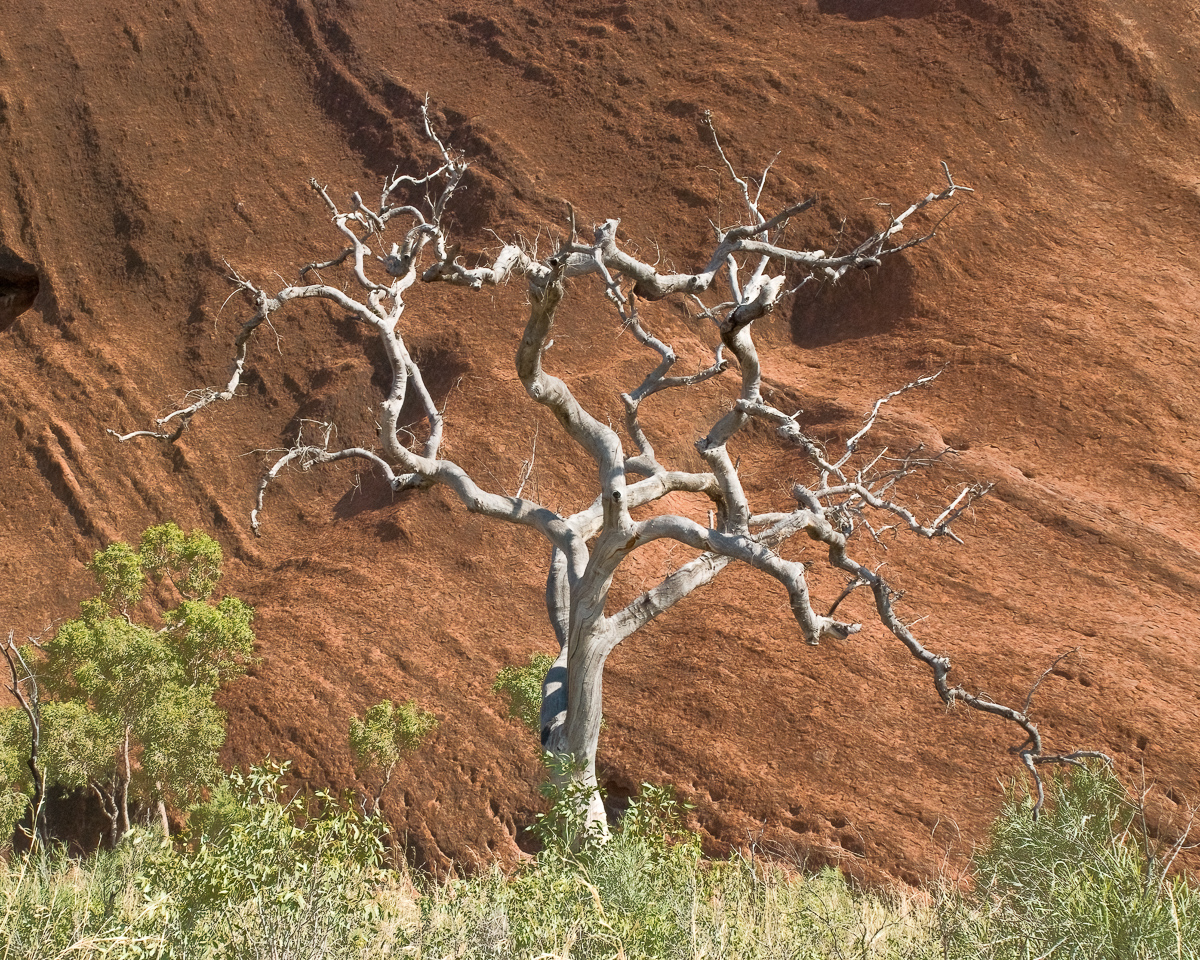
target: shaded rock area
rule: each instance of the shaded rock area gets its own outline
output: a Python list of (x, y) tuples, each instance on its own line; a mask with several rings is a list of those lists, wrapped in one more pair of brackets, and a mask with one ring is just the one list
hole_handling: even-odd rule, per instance
[(41, 282), (35, 267), (14, 254), (11, 250), (0, 247), (0, 332), (6, 330), (17, 318), (34, 304), (41, 287)]
[[(958, 681), (1016, 703), (1060, 652), (1076, 649), (1041, 686), (1034, 709), (1051, 745), (1108, 750), (1127, 780), (1154, 784), (1163, 835), (1200, 796), (1200, 430), (1197, 235), (1200, 231), (1200, 11), (1184, 0), (801, 0), (727, 3), (422, 0), (174, 0), (160, 5), (42, 0), (0, 26), (0, 453), (6, 468), (0, 506), (0, 625), (31, 634), (71, 614), (90, 588), (84, 564), (95, 549), (167, 518), (217, 535), (230, 557), (222, 587), (256, 606), (261, 664), (221, 696), (229, 715), (228, 763), (290, 757), (305, 782), (349, 788), (348, 718), (383, 698), (416, 698), (442, 721), (432, 745), (411, 759), (384, 807), (420, 864), (514, 859), (519, 833), (539, 808), (537, 747), (489, 691), (497, 669), (553, 646), (542, 603), (544, 547), (535, 537), (473, 519), (443, 491), (393, 496), (376, 476), (348, 467), (287, 475), (269, 496), (264, 538), (251, 537), (247, 516), (268, 449), (287, 446), (301, 418), (335, 418), (343, 441), (371, 443), (381, 358), (351, 321), (327, 308), (293, 309), (257, 341), (244, 397), (197, 420), (176, 445), (116, 444), (104, 431), (144, 427), (200, 386), (223, 383), (243, 305), (226, 300), (225, 263), (265, 285), (328, 253), (333, 237), (310, 176), (340, 198), (431, 157), (416, 120), (426, 94), (445, 138), (475, 161), (453, 216), (466, 251), (561, 233), (567, 199), (585, 224), (614, 216), (645, 256), (692, 268), (737, 204), (700, 122), (711, 109), (732, 161), (749, 175), (776, 159), (766, 191), (770, 207), (816, 193), (820, 203), (792, 227), (796, 241), (825, 249), (943, 182), (939, 160), (976, 191), (905, 261), (803, 291), (756, 330), (767, 383), (820, 439), (846, 438), (875, 397), (944, 366), (937, 388), (909, 396), (889, 422), (889, 440), (943, 442), (961, 451), (955, 469), (916, 491), (931, 505), (960, 478), (997, 484), (960, 532), (967, 544), (890, 542), (879, 553), (928, 645), (952, 656)], [(610, 660), (600, 764), (618, 799), (646, 780), (676, 784), (713, 850), (747, 844), (868, 876), (914, 880), (964, 864), (1018, 773), (1007, 729), (939, 706), (926, 676), (854, 597), (841, 611), (869, 622), (853, 643), (805, 646), (774, 583), (739, 570), (629, 640)], [(409, 300), (406, 340), (447, 411), (452, 455), (513, 490), (537, 432), (539, 492), (552, 503), (587, 503), (596, 485), (545, 416), (525, 403), (511, 365), (526, 306), (515, 284), (489, 297), (420, 287)], [(621, 417), (619, 398), (652, 364), (614, 325), (593, 288), (574, 291), (548, 362), (603, 416)], [(716, 384), (648, 412), (659, 454), (692, 463), (692, 441), (732, 388)], [(801, 467), (763, 433), (738, 451), (755, 495), (779, 498)], [(665, 307), (646, 322), (697, 359), (708, 331)], [(816, 577), (813, 595), (831, 601), (841, 584)], [(659, 568), (630, 572), (630, 595)]]

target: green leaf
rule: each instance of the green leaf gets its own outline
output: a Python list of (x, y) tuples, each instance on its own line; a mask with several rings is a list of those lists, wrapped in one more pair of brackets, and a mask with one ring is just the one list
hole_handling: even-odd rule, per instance
[(140, 557), (128, 543), (118, 542), (96, 553), (88, 566), (93, 574), (100, 589), (99, 599), (103, 604), (123, 612), (140, 600), (145, 582), (145, 578)]
[(236, 598), (228, 597), (215, 606), (207, 602), (185, 600), (176, 608), (164, 614), (164, 619), (171, 628), (175, 641), (175, 654), (189, 683), (198, 686), (215, 687), (242, 674), (253, 659), (254, 634), (251, 628), (254, 612), (252, 608)]
[(41, 710), (42, 728), (41, 754), (47, 781), (69, 788), (84, 788), (95, 782), (110, 782), (116, 772), (117, 751), (122, 741), (122, 729), (119, 724), (94, 712), (80, 700), (44, 703)]
[(0, 789), (14, 789), (24, 791), (30, 778), (26, 759), (29, 754), (30, 728), (28, 718), (23, 710), (17, 706), (0, 709)]
[(390, 771), (404, 754), (417, 749), (425, 738), (437, 727), (438, 721), (432, 713), (422, 710), (413, 699), (397, 707), (388, 699), (369, 709), (362, 720), (356, 717), (350, 720), (350, 741), (356, 768), (360, 776), (369, 772)]

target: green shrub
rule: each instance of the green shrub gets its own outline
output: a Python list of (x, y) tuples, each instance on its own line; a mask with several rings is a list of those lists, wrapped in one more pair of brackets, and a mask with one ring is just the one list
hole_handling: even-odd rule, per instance
[(367, 710), (364, 718), (352, 717), (349, 726), (349, 739), (355, 770), (360, 779), (371, 786), (369, 796), (372, 802), (372, 813), (377, 817), (381, 815), (381, 802), (383, 794), (390, 783), (395, 769), (403, 757), (416, 750), (438, 726), (437, 716), (420, 708), (415, 700), (410, 700), (396, 707), (391, 700), (385, 700)]
[(970, 899), (946, 906), (946, 940), (956, 955), (1011, 960), (1085, 958), (1089, 960), (1155, 960), (1200, 957), (1200, 894), (1185, 881), (1164, 875), (1167, 862), (1141, 828), (1137, 807), (1130, 802), (1123, 787), (1106, 767), (1078, 768), (1052, 783), (1050, 807), (1035, 821), (1027, 799), (1012, 796), (993, 827), (990, 843), (976, 861), (976, 889)]
[[(543, 836), (544, 848), (533, 863), (509, 878), (494, 870), (480, 877), (424, 887), (418, 917), (405, 926), (408, 953), (418, 958), (543, 958), (661, 960), (708, 958), (916, 958), (940, 956), (926, 915), (911, 904), (852, 892), (836, 870), (811, 878), (745, 856), (711, 864), (702, 859), (697, 836), (683, 828), (686, 809), (667, 788), (646, 785), (607, 840), (593, 839), (577, 850), (564, 840), (570, 829)], [(548, 817), (574, 815), (568, 789), (555, 796)]]
[(493, 691), (502, 695), (507, 700), (509, 717), (518, 719), (537, 736), (540, 737), (540, 711), (542, 700), (542, 683), (555, 659), (543, 654), (533, 654), (527, 665), (521, 667), (507, 666), (500, 670), (493, 685)]
[[(210, 600), (220, 575), (221, 547), (198, 530), (186, 535), (172, 523), (146, 529), (138, 549), (119, 541), (96, 553), (88, 566), (96, 579), (98, 594), (80, 605), (81, 615), (63, 624), (44, 646), (25, 648), (21, 654), (32, 670), (23, 692), (41, 718), (37, 728), (37, 760), (46, 784), (85, 791), (101, 800), (113, 845), (130, 826), (131, 810), (159, 808), (165, 825), (167, 805), (184, 806), (222, 776), (217, 754), (225, 740), (225, 716), (213, 699), (219, 686), (241, 675), (253, 660), (252, 609), (234, 597)], [(34, 751), (28, 718), (11, 710), (0, 712), (0, 829), (23, 804), (12, 793), (35, 794), (33, 780), (23, 768)], [(143, 598), (149, 582), (160, 583), (167, 606)]]
[(0, 862), (0, 960), (55, 960), (80, 957), (107, 957), (115, 960), (249, 958), (368, 958), (384, 954), (392, 926), (386, 878), (380, 868), (379, 824), (325, 794), (280, 796), (280, 768), (266, 768), (230, 776), (228, 788), (197, 816), (202, 829), (190, 838), (190, 848), (175, 846), (159, 832), (132, 829), (117, 847), (76, 862), (55, 849)]
[(1106, 770), (1082, 770), (1054, 785), (1054, 803), (1035, 823), (1025, 801), (1010, 800), (978, 862), (975, 891), (930, 896), (878, 895), (855, 890), (833, 869), (810, 876), (749, 854), (713, 861), (702, 858), (696, 836), (683, 829), (686, 810), (666, 788), (646, 786), (607, 839), (582, 845), (548, 842), (540, 854), (508, 877), (497, 868), (473, 877), (437, 881), (379, 869), (381, 825), (328, 795), (282, 795), (277, 768), (233, 776), (194, 815), (194, 829), (185, 846), (172, 845), (158, 834), (134, 829), (116, 849), (77, 862), (52, 852), (0, 861), (0, 960), (48, 960), (100, 956), (121, 960), (215, 958), (456, 958), (682, 960), (795, 958), (861, 960), (1067, 960), (1166, 960), (1198, 957), (1200, 905), (1193, 887), (1163, 874), (1167, 861), (1148, 845), (1134, 806)]
[(376, 892), (382, 882), (380, 824), (326, 793), (310, 795), (293, 790), (290, 799), (283, 798), (280, 778), (286, 767), (267, 767), (229, 775), (227, 790), (197, 811), (198, 831), (190, 838), (193, 849), (181, 851), (165, 840), (140, 837), (154, 848), (142, 863), (136, 881), (146, 904), (157, 904), (168, 956), (204, 956), (216, 946), (225, 956), (311, 958), (362, 957), (382, 919)]

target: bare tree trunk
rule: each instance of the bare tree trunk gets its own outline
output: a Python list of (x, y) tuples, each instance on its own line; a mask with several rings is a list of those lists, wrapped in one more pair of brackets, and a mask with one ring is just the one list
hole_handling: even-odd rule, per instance
[(125, 729), (121, 763), (122, 768), (118, 775), (117, 795), (120, 817), (120, 836), (114, 838), (114, 844), (130, 830), (129, 804), (129, 789), (131, 778), (131, 766), (130, 743), (131, 731), (128, 725)]
[(98, 783), (94, 781), (90, 783), (90, 788), (99, 800), (109, 824), (110, 846), (115, 848), (120, 838), (120, 811), (116, 799), (116, 790), (115, 783), (113, 792), (106, 790)]
[(397, 763), (393, 763), (388, 765), (384, 772), (384, 777), (379, 787), (374, 793), (372, 797), (372, 808), (373, 816), (377, 818), (381, 818), (381, 802), (383, 794), (389, 785)]

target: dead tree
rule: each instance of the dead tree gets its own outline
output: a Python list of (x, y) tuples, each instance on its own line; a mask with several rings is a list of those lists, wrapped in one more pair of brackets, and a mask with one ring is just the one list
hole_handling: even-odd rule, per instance
[[(271, 293), (233, 270), (230, 280), (253, 309), (234, 341), (233, 369), (226, 386), (199, 391), (192, 403), (159, 419), (156, 429), (114, 435), (123, 441), (145, 436), (174, 441), (202, 409), (238, 395), (253, 332), (293, 301), (317, 298), (333, 303), (375, 330), (391, 365), (391, 383), (379, 406), (379, 447), (333, 448), (328, 430), (320, 443), (298, 441), (269, 468), (260, 484), (250, 523), (259, 532), (265, 492), (286, 466), (312, 467), (350, 459), (372, 464), (394, 490), (446, 485), (470, 512), (529, 528), (543, 536), (549, 548), (546, 607), (560, 652), (544, 680), (540, 738), (546, 752), (573, 762), (556, 766), (594, 789), (605, 661), (616, 645), (736, 562), (779, 582), (805, 641), (847, 641), (862, 624), (835, 619), (836, 606), (856, 587), (870, 590), (879, 622), (929, 669), (937, 696), (948, 706), (959, 704), (1016, 725), (1023, 740), (1014, 750), (1032, 776), (1041, 802), (1040, 764), (1077, 761), (1083, 754), (1048, 754), (1030, 715), (950, 682), (950, 660), (927, 650), (895, 611), (893, 587), (851, 551), (851, 540), (861, 531), (873, 532), (874, 516), (923, 538), (957, 538), (951, 525), (988, 490), (965, 486), (932, 521), (923, 521), (898, 499), (897, 484), (938, 456), (863, 456), (861, 448), (888, 401), (935, 378), (926, 376), (883, 396), (839, 453), (831, 453), (807, 433), (798, 418), (766, 402), (752, 326), (792, 291), (787, 276), (835, 282), (848, 271), (869, 269), (932, 238), (935, 228), (903, 241), (898, 236), (929, 208), (943, 208), (962, 190), (943, 163), (945, 185), (913, 203), (847, 253), (794, 249), (784, 239), (786, 225), (816, 202), (808, 199), (769, 215), (759, 210), (764, 186), (738, 176), (708, 122), (718, 156), (740, 195), (743, 223), (717, 231), (709, 261), (695, 273), (664, 273), (621, 248), (617, 219), (601, 223), (584, 236), (571, 209), (567, 235), (552, 255), (540, 258), (521, 244), (505, 244), (486, 266), (468, 266), (447, 233), (447, 207), (463, 183), (468, 163), (440, 140), (425, 112), (425, 133), (439, 158), (424, 176), (396, 175), (386, 181), (376, 209), (355, 192), (343, 209), (317, 181), (310, 181), (343, 239), (340, 253), (300, 269), (299, 282)], [(548, 409), (594, 470), (597, 493), (590, 506), (570, 515), (523, 496), (493, 492), (454, 461), (440, 457), (444, 421), (404, 340), (400, 321), (417, 281), (482, 290), (519, 276), (527, 282), (530, 316), (516, 352), (516, 371), (530, 400)], [(625, 436), (590, 412), (543, 363), (567, 289), (583, 277), (598, 277), (614, 315), (657, 362), (641, 382), (622, 395)], [(706, 469), (675, 469), (661, 462), (641, 422), (641, 406), (661, 391), (693, 389), (728, 372), (741, 380), (733, 407), (718, 411), (696, 449)], [(752, 421), (766, 423), (807, 462), (812, 476), (793, 485), (788, 503), (753, 509), (729, 446)], [(640, 305), (682, 298), (714, 335), (712, 361), (706, 368), (675, 376), (675, 350), (646, 329)], [(694, 557), (610, 616), (604, 612), (617, 567), (647, 544), (669, 539), (695, 551)], [(813, 609), (803, 563), (782, 557), (779, 546), (800, 534), (819, 544), (847, 587), (826, 614)], [(638, 521), (632, 513), (680, 491), (708, 499), (708, 525), (668, 511)], [(414, 394), (427, 420), (427, 438), (417, 444), (400, 424), (401, 407)], [(603, 807), (592, 789), (589, 820), (603, 824)], [(334, 286), (319, 275), (343, 267), (346, 281)], [(726, 299), (712, 303), (719, 279), (727, 291)], [(389, 233), (397, 238), (385, 254), (379, 248)]]

